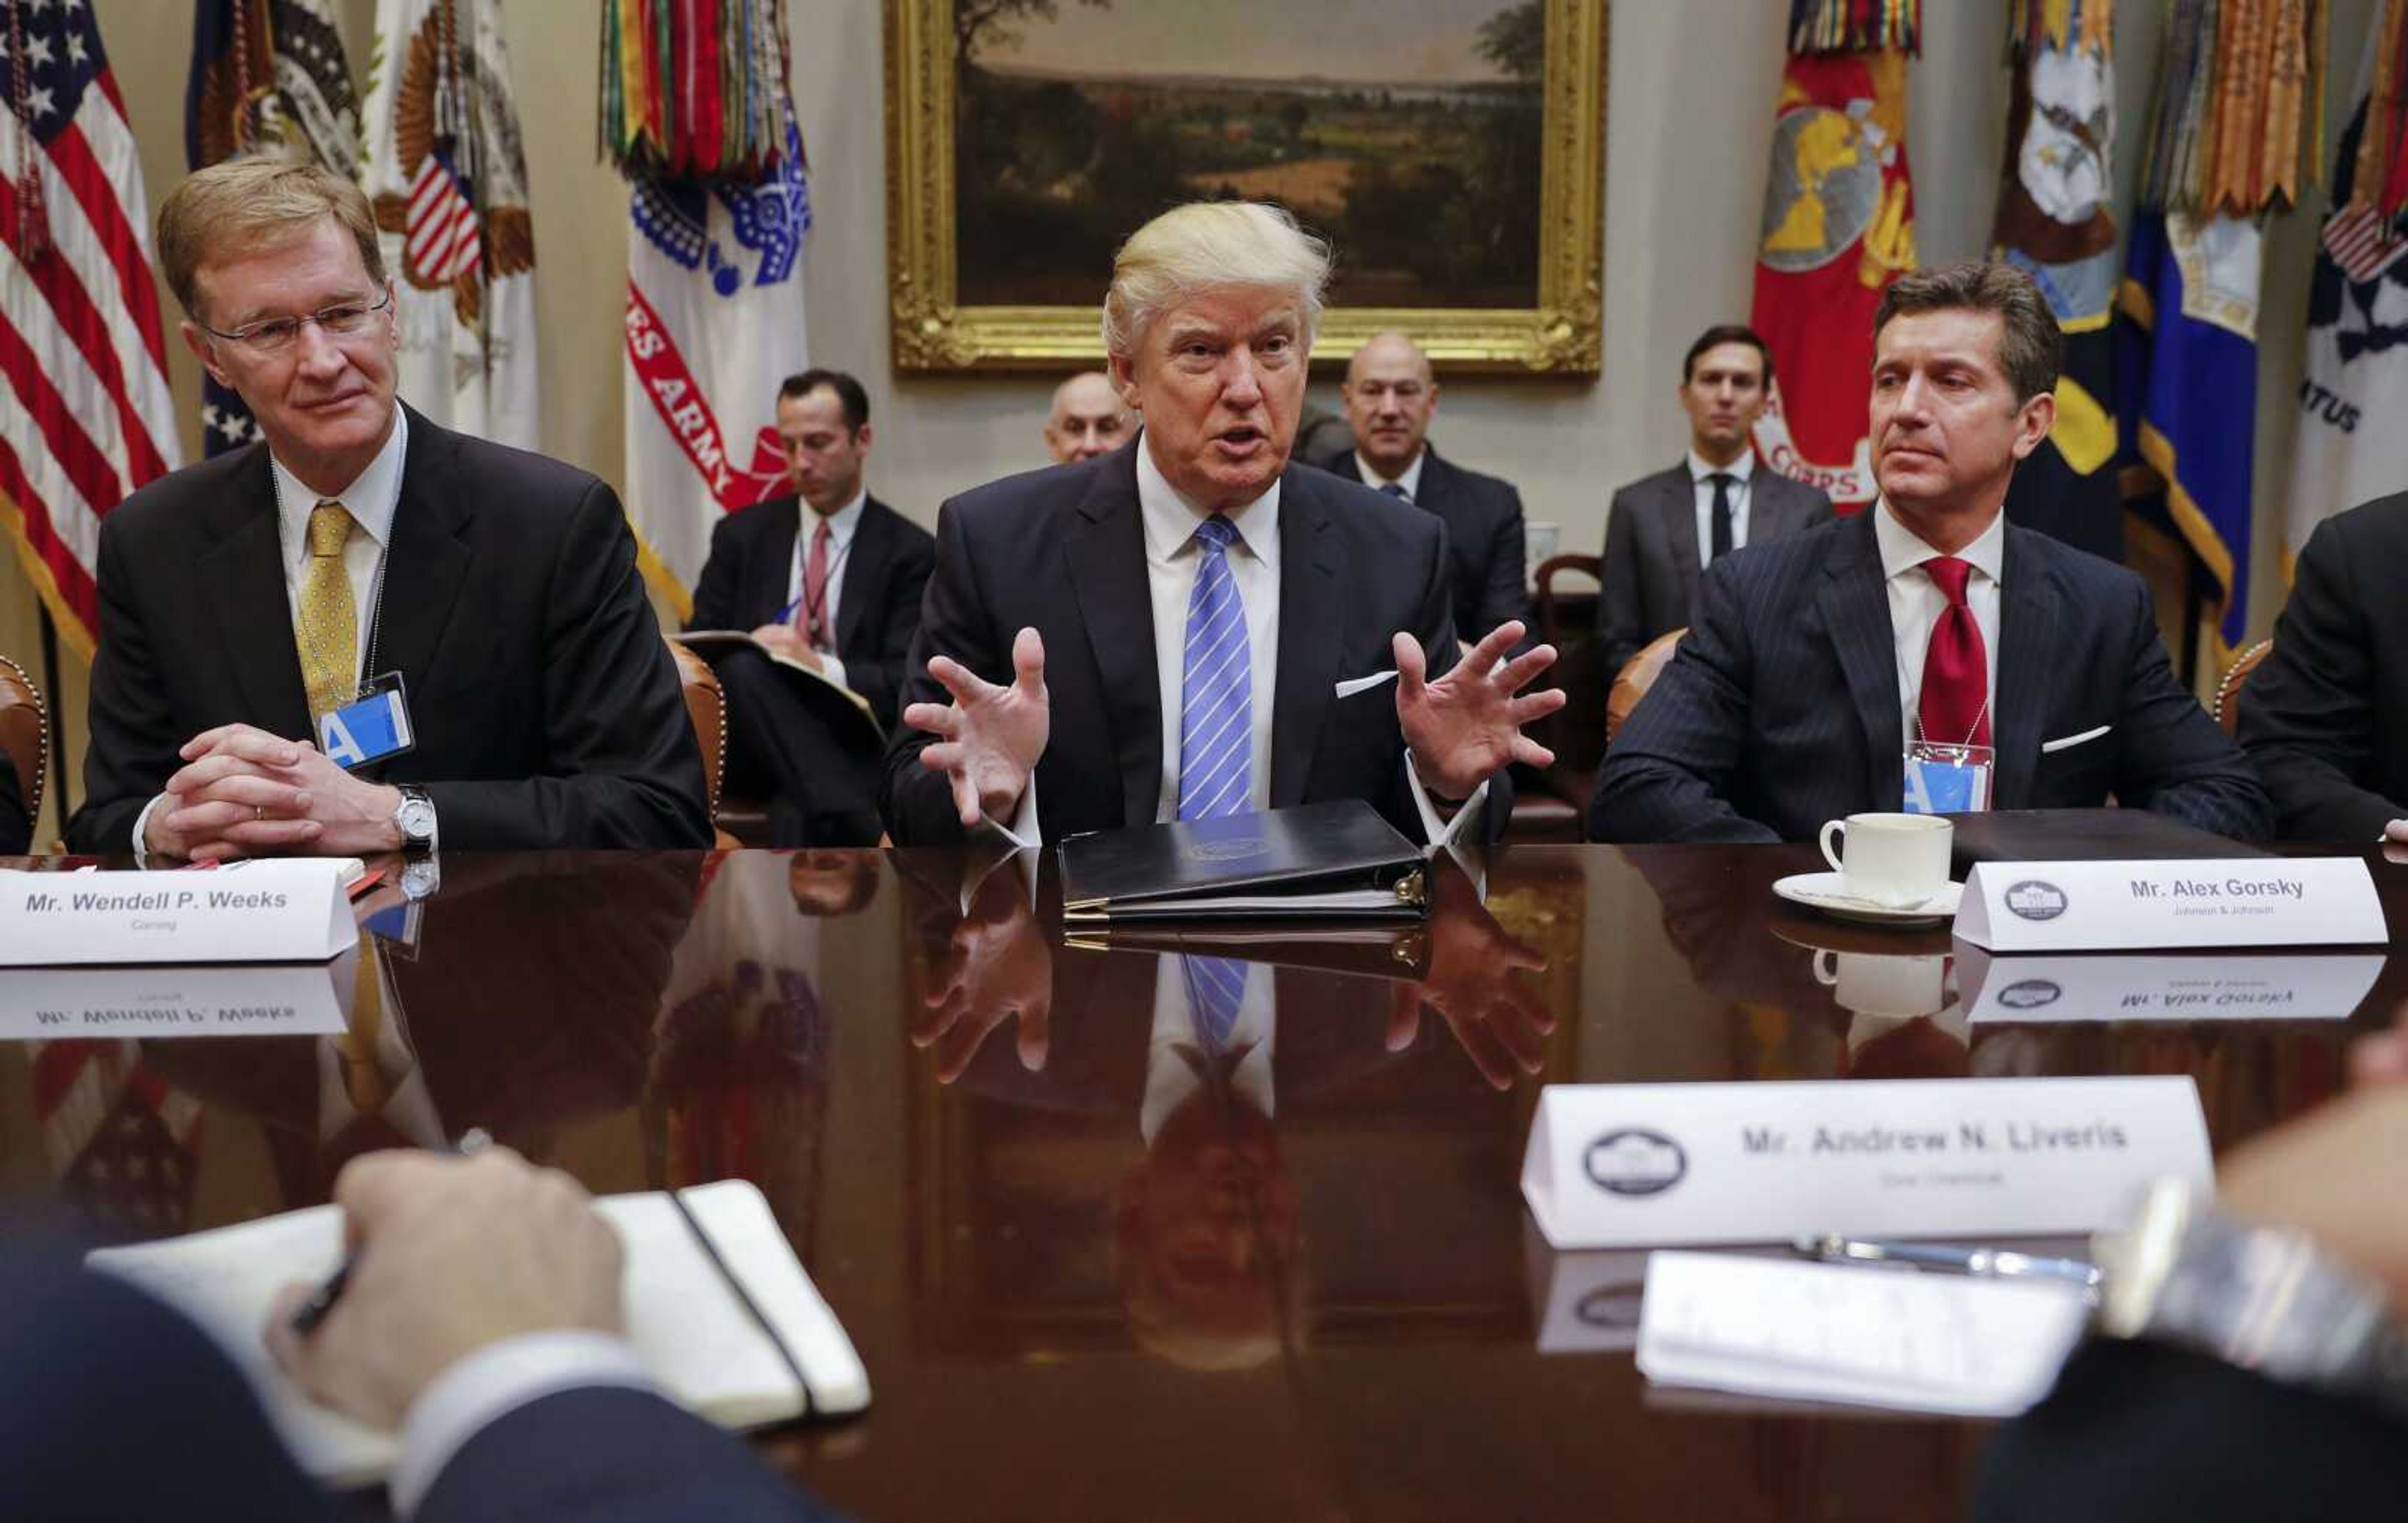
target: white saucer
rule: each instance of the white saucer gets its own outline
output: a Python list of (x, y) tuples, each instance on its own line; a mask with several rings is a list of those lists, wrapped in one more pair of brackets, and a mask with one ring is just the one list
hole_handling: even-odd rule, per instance
[(1962, 884), (1950, 882), (1928, 898), (1909, 907), (1891, 907), (1842, 892), (1842, 874), (1833, 871), (1795, 874), (1774, 882), (1773, 891), (1783, 898), (1849, 921), (1905, 927), (1937, 925), (1955, 917), (1959, 906)]

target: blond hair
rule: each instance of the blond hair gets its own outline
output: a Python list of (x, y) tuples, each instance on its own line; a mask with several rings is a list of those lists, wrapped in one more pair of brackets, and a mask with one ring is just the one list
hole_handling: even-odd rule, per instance
[(196, 272), (206, 263), (249, 246), (274, 243), (301, 234), (321, 218), (331, 215), (357, 245), (365, 270), (375, 284), (383, 285), (385, 273), (373, 210), (358, 185), (313, 164), (272, 156), (224, 162), (195, 171), (175, 186), (162, 202), (157, 220), (157, 255), (169, 288), (187, 315), (199, 321)]
[(1297, 295), (1307, 348), (1317, 332), (1332, 263), (1328, 243), (1302, 229), (1289, 212), (1274, 205), (1248, 202), (1201, 202), (1183, 205), (1157, 216), (1132, 235), (1119, 249), (1102, 312), (1101, 334), (1108, 355), (1132, 358), (1146, 328), (1164, 311), (1203, 290), (1233, 286), (1292, 290)]

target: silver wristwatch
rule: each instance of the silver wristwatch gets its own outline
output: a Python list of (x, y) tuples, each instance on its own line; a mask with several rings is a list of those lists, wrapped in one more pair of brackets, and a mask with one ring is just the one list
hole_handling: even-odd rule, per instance
[(401, 797), (392, 818), (401, 839), (402, 850), (413, 854), (426, 854), (435, 851), (437, 843), (437, 813), (432, 800), (423, 789), (409, 785), (399, 785), (397, 790)]
[(2162, 1180), (2151, 1186), (2140, 1214), (2126, 1232), (2100, 1234), (2094, 1248), (2104, 1276), (2096, 1320), (2099, 1330), (2113, 1337), (2156, 1341), (2191, 1349), (2286, 1384), (2379, 1403), (2397, 1415), (2408, 1416), (2408, 1328), (2389, 1311), (2386, 1288), (2329, 1257), (2302, 1231), (2243, 1221), (2217, 1211), (2212, 1194), (2181, 1180)]

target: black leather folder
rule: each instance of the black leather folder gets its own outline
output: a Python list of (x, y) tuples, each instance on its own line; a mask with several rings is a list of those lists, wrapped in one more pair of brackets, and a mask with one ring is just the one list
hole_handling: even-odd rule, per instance
[(1952, 875), (1959, 877), (1973, 864), (1990, 861), (2133, 861), (2263, 857), (2271, 853), (2142, 809), (2097, 808), (1953, 813)]
[(1059, 845), (1065, 924), (1071, 927), (1168, 920), (1387, 919), (1422, 917), (1427, 913), (1425, 855), (1363, 800), (1350, 799), (1205, 820), (1089, 833), (1068, 838)]

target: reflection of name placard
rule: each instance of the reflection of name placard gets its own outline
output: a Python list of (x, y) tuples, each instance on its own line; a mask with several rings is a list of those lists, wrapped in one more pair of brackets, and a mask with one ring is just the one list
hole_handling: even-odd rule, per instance
[(89, 1038), (145, 1039), (342, 1032), (346, 1027), (335, 984), (326, 963), (294, 966), (121, 968), (23, 970), (0, 981), (0, 1040)]
[(2382, 907), (2364, 862), (2357, 857), (2106, 862), (1995, 862), (1977, 864), (1967, 877), (1954, 934), (1977, 946), (2002, 952), (2151, 950), (2193, 947), (2380, 944), (2388, 939)]
[(2382, 955), (2158, 956), (1991, 956), (1972, 948), (1959, 948), (1957, 969), (1973, 1023), (2157, 1022), (2331, 1020), (2349, 1017), (2371, 991), (2386, 962)]
[(2030, 1235), (2086, 1232), (2124, 1221), (2143, 1183), (2164, 1175), (2211, 1183), (2208, 1136), (2192, 1080), (2172, 1077), (1556, 1085), (1544, 1090), (1525, 1155), (1522, 1192), (1547, 1240), (1558, 1248), (1784, 1242), (1807, 1233), (1841, 1232), (1862, 1236)]
[(340, 859), (255, 861), (215, 871), (0, 872), (0, 966), (324, 961), (355, 942), (357, 932), (342, 885), (346, 864)]

